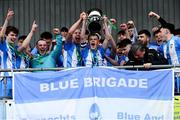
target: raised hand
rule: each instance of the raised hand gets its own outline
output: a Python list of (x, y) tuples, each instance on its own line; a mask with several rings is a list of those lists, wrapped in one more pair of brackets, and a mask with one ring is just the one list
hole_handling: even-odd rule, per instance
[(120, 25), (120, 29), (126, 31), (128, 29), (127, 24), (123, 23), (121, 24)]
[(148, 15), (150, 18), (155, 17), (158, 19), (161, 17), (156, 13), (152, 11), (151, 12), (150, 11)]
[(38, 26), (34, 20), (32, 26), (31, 30), (26, 38), (23, 42), (21, 46), (18, 47), (18, 51), (20, 51), (20, 52), (24, 50), (25, 48), (26, 50), (29, 44), (32, 39), (32, 37)]
[(6, 19), (8, 20), (12, 19), (12, 18), (14, 15), (14, 11), (9, 8), (8, 11)]
[(158, 30), (159, 28), (155, 26), (155, 27), (152, 28), (152, 32), (154, 32)]
[(108, 20), (107, 16), (103, 16), (103, 19), (106, 24), (108, 21)]
[(134, 22), (131, 20), (127, 22), (127, 24), (134, 25)]
[(84, 12), (83, 11), (80, 15), (80, 19), (85, 20), (86, 20), (87, 16), (88, 15)]
[(112, 18), (111, 17), (110, 21), (113, 25), (114, 24), (117, 22), (116, 19)]
[(130, 26), (134, 28), (135, 26), (133, 21), (131, 20), (127, 22), (127, 26), (129, 29)]
[(53, 32), (55, 35), (59, 35), (60, 33), (60, 32), (59, 28), (55, 28), (54, 27)]
[(35, 32), (38, 27), (38, 26), (35, 21), (35, 19), (33, 22), (31, 31), (34, 32)]

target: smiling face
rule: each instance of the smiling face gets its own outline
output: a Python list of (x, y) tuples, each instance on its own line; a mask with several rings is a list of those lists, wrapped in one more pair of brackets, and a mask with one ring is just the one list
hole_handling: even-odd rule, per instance
[(8, 43), (14, 44), (17, 38), (19, 31), (18, 29), (13, 26), (8, 26), (6, 29), (6, 33), (5, 31), (7, 42), (8, 40)]
[(37, 44), (37, 48), (40, 54), (44, 54), (46, 52), (47, 48), (47, 44), (45, 40), (39, 40)]
[(81, 32), (80, 29), (76, 29), (72, 36), (73, 39), (75, 43), (80, 43), (81, 38), (80, 37)]
[(89, 38), (89, 44), (91, 49), (97, 49), (97, 48), (99, 44), (99, 38), (95, 35), (90, 35)]
[(17, 34), (13, 32), (11, 32), (7, 35), (7, 39), (9, 43), (15, 43), (15, 42), (17, 38)]

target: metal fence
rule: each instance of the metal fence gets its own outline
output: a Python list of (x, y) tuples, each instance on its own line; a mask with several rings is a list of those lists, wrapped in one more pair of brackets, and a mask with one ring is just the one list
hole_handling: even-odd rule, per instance
[[(178, 64), (176, 65), (151, 65), (150, 68), (147, 69), (146, 67), (145, 69), (143, 65), (138, 65), (124, 66), (113, 66), (114, 68), (123, 69), (132, 69), (136, 70), (141, 69), (147, 70), (156, 69), (161, 69), (176, 68), (180, 68), (180, 65)], [(0, 69), (0, 72), (20, 72), (24, 71), (26, 72), (41, 71), (55, 71), (67, 69), (68, 68), (60, 67), (58, 68), (31, 68), (17, 69)]]

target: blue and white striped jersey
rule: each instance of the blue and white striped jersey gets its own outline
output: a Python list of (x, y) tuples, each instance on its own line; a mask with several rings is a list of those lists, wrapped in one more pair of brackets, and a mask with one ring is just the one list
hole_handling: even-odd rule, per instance
[[(9, 42), (8, 44), (7, 40), (4, 40), (0, 42), (0, 49), (1, 65), (1, 69), (12, 69), (21, 68), (25, 68), (26, 66), (24, 59), (25, 58), (20, 57), (22, 56), (17, 55), (15, 51), (17, 51), (17, 49), (18, 47), (11, 48), (9, 44), (8, 46)], [(11, 72), (2, 72), (1, 75), (4, 76), (11, 76)]]
[(75, 67), (82, 66), (82, 59), (80, 49), (80, 45), (75, 44), (71, 42), (68, 42), (64, 44), (63, 59), (63, 66), (68, 68), (71, 67)]
[(161, 54), (168, 60), (169, 64), (179, 64), (180, 62), (180, 37), (174, 36), (172, 36), (172, 38), (166, 42), (161, 45), (158, 50), (160, 53)]
[(104, 57), (105, 51), (105, 49), (101, 46), (100, 46), (95, 50), (91, 50), (89, 46), (87, 46), (82, 52), (82, 56), (84, 65), (89, 67), (96, 66), (107, 66), (107, 62)]

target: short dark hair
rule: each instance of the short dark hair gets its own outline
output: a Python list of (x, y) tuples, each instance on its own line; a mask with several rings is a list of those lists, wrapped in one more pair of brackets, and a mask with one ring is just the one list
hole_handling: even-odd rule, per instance
[(60, 30), (60, 32), (68, 32), (68, 28), (66, 27), (62, 27)]
[(39, 41), (45, 41), (45, 42), (47, 41), (42, 38), (41, 38), (36, 41), (36, 45), (37, 45)]
[(8, 26), (6, 29), (5, 35), (6, 34), (7, 35), (11, 32), (15, 33), (17, 36), (19, 33), (19, 31), (16, 27), (12, 26)]
[(50, 32), (44, 31), (46, 32), (41, 33), (40, 37), (43, 39), (52, 39), (53, 36), (52, 35)]
[(119, 35), (125, 35), (127, 33), (125, 31), (121, 30), (116, 34)]
[(138, 35), (143, 34), (144, 34), (150, 38), (151, 37), (151, 33), (147, 30), (145, 29), (143, 29), (139, 31), (138, 34)]
[(164, 24), (160, 27), (162, 28), (166, 28), (167, 29), (172, 33), (174, 33), (175, 29), (175, 28), (174, 24), (168, 23)]
[(160, 29), (156, 30), (154, 33), (153, 31), (153, 36), (154, 36), (160, 32)]
[(127, 46), (128, 45), (132, 44), (131, 40), (127, 39), (122, 40), (121, 42), (117, 43), (117, 47), (119, 48), (123, 48)]
[(25, 35), (20, 36), (18, 37), (18, 41), (21, 40), (25, 40), (27, 36)]
[(100, 41), (101, 39), (101, 37), (99, 33), (91, 33), (90, 35), (89, 33), (88, 39), (88, 41), (90, 37), (93, 36), (97, 36)]

